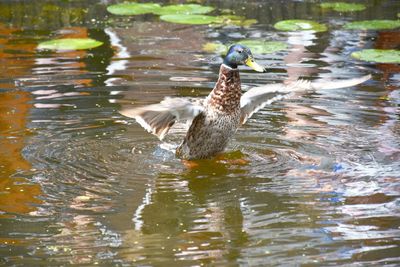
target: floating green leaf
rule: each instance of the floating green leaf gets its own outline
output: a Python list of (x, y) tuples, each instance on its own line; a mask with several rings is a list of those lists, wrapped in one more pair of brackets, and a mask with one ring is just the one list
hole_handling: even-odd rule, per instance
[(366, 49), (360, 51), (354, 52), (350, 55), (353, 57), (357, 59), (370, 62), (385, 63), (400, 63), (400, 50), (390, 50), (370, 49)]
[(180, 4), (176, 5), (170, 5), (162, 7), (161, 9), (156, 11), (155, 13), (161, 15), (167, 15), (182, 14), (186, 15), (195, 14), (205, 14), (210, 12), (214, 10), (214, 8), (209, 6), (204, 6), (196, 4)]
[(400, 27), (400, 20), (366, 20), (364, 21), (358, 21), (350, 22), (344, 25), (345, 30), (346, 29), (363, 30), (371, 30), (390, 29), (394, 29)]
[(329, 3), (322, 3), (321, 6), (322, 8), (327, 9), (332, 9), (339, 12), (348, 12), (361, 11), (365, 9), (366, 8), (365, 5), (361, 4), (352, 3), (340, 2), (331, 2)]
[(38, 45), (38, 49), (59, 50), (81, 50), (94, 48), (99, 46), (103, 44), (103, 42), (88, 38), (65, 38), (63, 39), (56, 39), (48, 41), (43, 42)]
[[(268, 54), (287, 49), (287, 44), (286, 44), (282, 42), (275, 41), (253, 40), (242, 40), (237, 43), (247, 46), (248, 47), (249, 47), (254, 54)], [(205, 43), (207, 44), (203, 45), (203, 50), (207, 52), (212, 52), (220, 54), (226, 54), (228, 48), (229, 47), (220, 43)]]
[(168, 22), (182, 24), (187, 24), (202, 25), (206, 24), (219, 25), (233, 25), (245, 27), (249, 26), (257, 22), (257, 20), (251, 19), (248, 20), (243, 17), (230, 15), (214, 16), (195, 14), (170, 14), (168, 15), (164, 15), (160, 17), (160, 19)]
[(107, 7), (107, 11), (113, 14), (118, 15), (137, 15), (153, 13), (155, 14), (159, 12), (162, 9), (160, 5), (155, 3), (136, 3), (132, 2), (134, 3), (124, 3), (112, 5)]
[(215, 16), (201, 15), (191, 14), (193, 15), (176, 14), (178, 15), (164, 15), (160, 16), (160, 19), (168, 22), (180, 24), (188, 24), (199, 25), (217, 23), (218, 19), (219, 18)]
[(327, 26), (323, 24), (309, 20), (300, 20), (294, 19), (296, 20), (286, 20), (278, 22), (274, 25), (275, 28), (279, 30), (286, 31), (299, 31), (310, 30), (318, 32), (322, 32), (327, 30)]
[(155, 3), (138, 3), (134, 2), (132, 3), (124, 3), (112, 5), (107, 7), (107, 11), (113, 14), (118, 15), (136, 15), (147, 14), (168, 15), (185, 14), (183, 15), (196, 14), (203, 14), (208, 13), (214, 10), (214, 8), (209, 6), (204, 6), (196, 4), (183, 4), (175, 5), (161, 6)]

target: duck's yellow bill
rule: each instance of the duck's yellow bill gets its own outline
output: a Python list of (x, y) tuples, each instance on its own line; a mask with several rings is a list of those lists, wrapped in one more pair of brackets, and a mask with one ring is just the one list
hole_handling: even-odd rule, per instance
[(263, 67), (257, 63), (255, 61), (252, 57), (248, 57), (248, 58), (245, 62), (245, 64), (254, 70), (258, 72), (264, 72), (266, 71), (264, 67)]

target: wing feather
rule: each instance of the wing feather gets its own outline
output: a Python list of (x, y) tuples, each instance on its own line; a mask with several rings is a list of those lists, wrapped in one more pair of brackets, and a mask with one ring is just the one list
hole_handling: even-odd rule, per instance
[(343, 80), (323, 80), (309, 81), (300, 79), (287, 85), (282, 83), (265, 85), (266, 86), (255, 87), (244, 93), (241, 98), (241, 112), (242, 114), (241, 119), (242, 125), (256, 112), (267, 105), (279, 100), (291, 97), (296, 92), (303, 92), (319, 90), (336, 89), (350, 87), (364, 82), (370, 79), (372, 75), (367, 75), (361, 77)]
[(172, 98), (168, 97), (159, 103), (137, 108), (126, 108), (119, 111), (122, 115), (132, 118), (135, 118), (140, 125), (149, 132), (157, 136), (161, 141), (165, 136), (169, 130), (177, 121), (186, 120), (191, 120), (201, 112), (204, 110), (204, 99), (184, 98)]

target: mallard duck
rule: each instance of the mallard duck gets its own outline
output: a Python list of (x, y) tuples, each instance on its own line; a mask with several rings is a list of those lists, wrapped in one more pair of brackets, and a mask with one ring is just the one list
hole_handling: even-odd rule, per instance
[[(137, 108), (122, 109), (120, 113), (128, 117), (135, 118), (138, 123), (148, 131), (157, 136), (162, 140), (172, 126), (178, 121), (188, 121), (190, 126), (183, 141), (176, 150), (176, 156), (185, 160), (204, 159), (213, 157), (222, 152), (239, 127), (243, 124), (259, 109), (291, 92), (312, 90), (341, 88), (356, 85), (369, 79), (370, 75), (348, 80), (332, 81), (311, 81), (299, 80), (288, 85), (280, 84), (273, 84), (253, 88), (242, 94), (238, 65), (246, 65), (258, 72), (265, 72), (265, 68), (255, 62), (253, 55), (249, 48), (243, 45), (235, 44), (230, 47), (220, 67), (218, 79), (213, 89), (205, 99), (181, 98), (175, 98), (167, 97), (160, 103)], [(277, 92), (285, 94), (276, 96), (271, 98), (271, 94)]]

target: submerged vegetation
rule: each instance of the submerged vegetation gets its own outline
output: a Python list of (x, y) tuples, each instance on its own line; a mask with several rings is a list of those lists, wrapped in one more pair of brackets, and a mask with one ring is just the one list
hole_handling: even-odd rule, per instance
[(201, 15), (189, 14), (191, 15), (180, 14), (178, 15), (173, 14), (169, 15), (164, 15), (160, 17), (160, 19), (168, 22), (180, 24), (191, 24), (195, 25), (208, 24), (216, 23), (216, 21), (217, 21), (215, 16)]
[(360, 51), (354, 52), (350, 55), (357, 59), (370, 62), (385, 63), (400, 63), (400, 50), (391, 50), (371, 49), (365, 49)]
[(309, 20), (302, 20), (294, 19), (292, 20), (285, 20), (277, 22), (274, 26), (276, 29), (284, 31), (304, 31), (308, 30), (309, 31), (322, 32), (327, 31), (327, 26), (324, 24)]
[[(237, 42), (250, 48), (254, 54), (268, 54), (287, 49), (288, 47), (286, 43), (277, 41), (266, 41), (258, 39), (250, 39), (246, 40), (242, 40)], [(231, 44), (223, 45), (225, 44), (214, 42), (210, 42), (203, 45), (203, 50), (207, 52), (215, 53), (225, 55), (228, 49)]]
[(330, 2), (328, 3), (321, 3), (321, 7), (324, 9), (331, 9), (338, 12), (350, 12), (361, 11), (366, 9), (366, 6), (362, 4), (356, 3), (336, 2)]
[(181, 24), (204, 25), (202, 24), (221, 25), (250, 26), (258, 21), (254, 19), (246, 19), (245, 17), (233, 15), (218, 15), (220, 16), (204, 15), (214, 11), (214, 8), (210, 6), (205, 6), (197, 4), (183, 4), (162, 6), (156, 3), (123, 3), (112, 5), (107, 7), (107, 11), (115, 15), (136, 15), (151, 14), (160, 16), (161, 20), (173, 23)]
[(344, 25), (345, 30), (346, 29), (359, 30), (375, 30), (392, 29), (399, 28), (400, 26), (400, 20), (366, 20), (364, 21), (358, 21), (350, 22)]
[(216, 16), (191, 14), (187, 15), (181, 14), (170, 14), (172, 15), (166, 15), (160, 16), (161, 20), (173, 23), (181, 24), (204, 25), (202, 24), (221, 25), (233, 25), (246, 27), (251, 25), (257, 22), (256, 20), (249, 20), (239, 16), (229, 15)]

